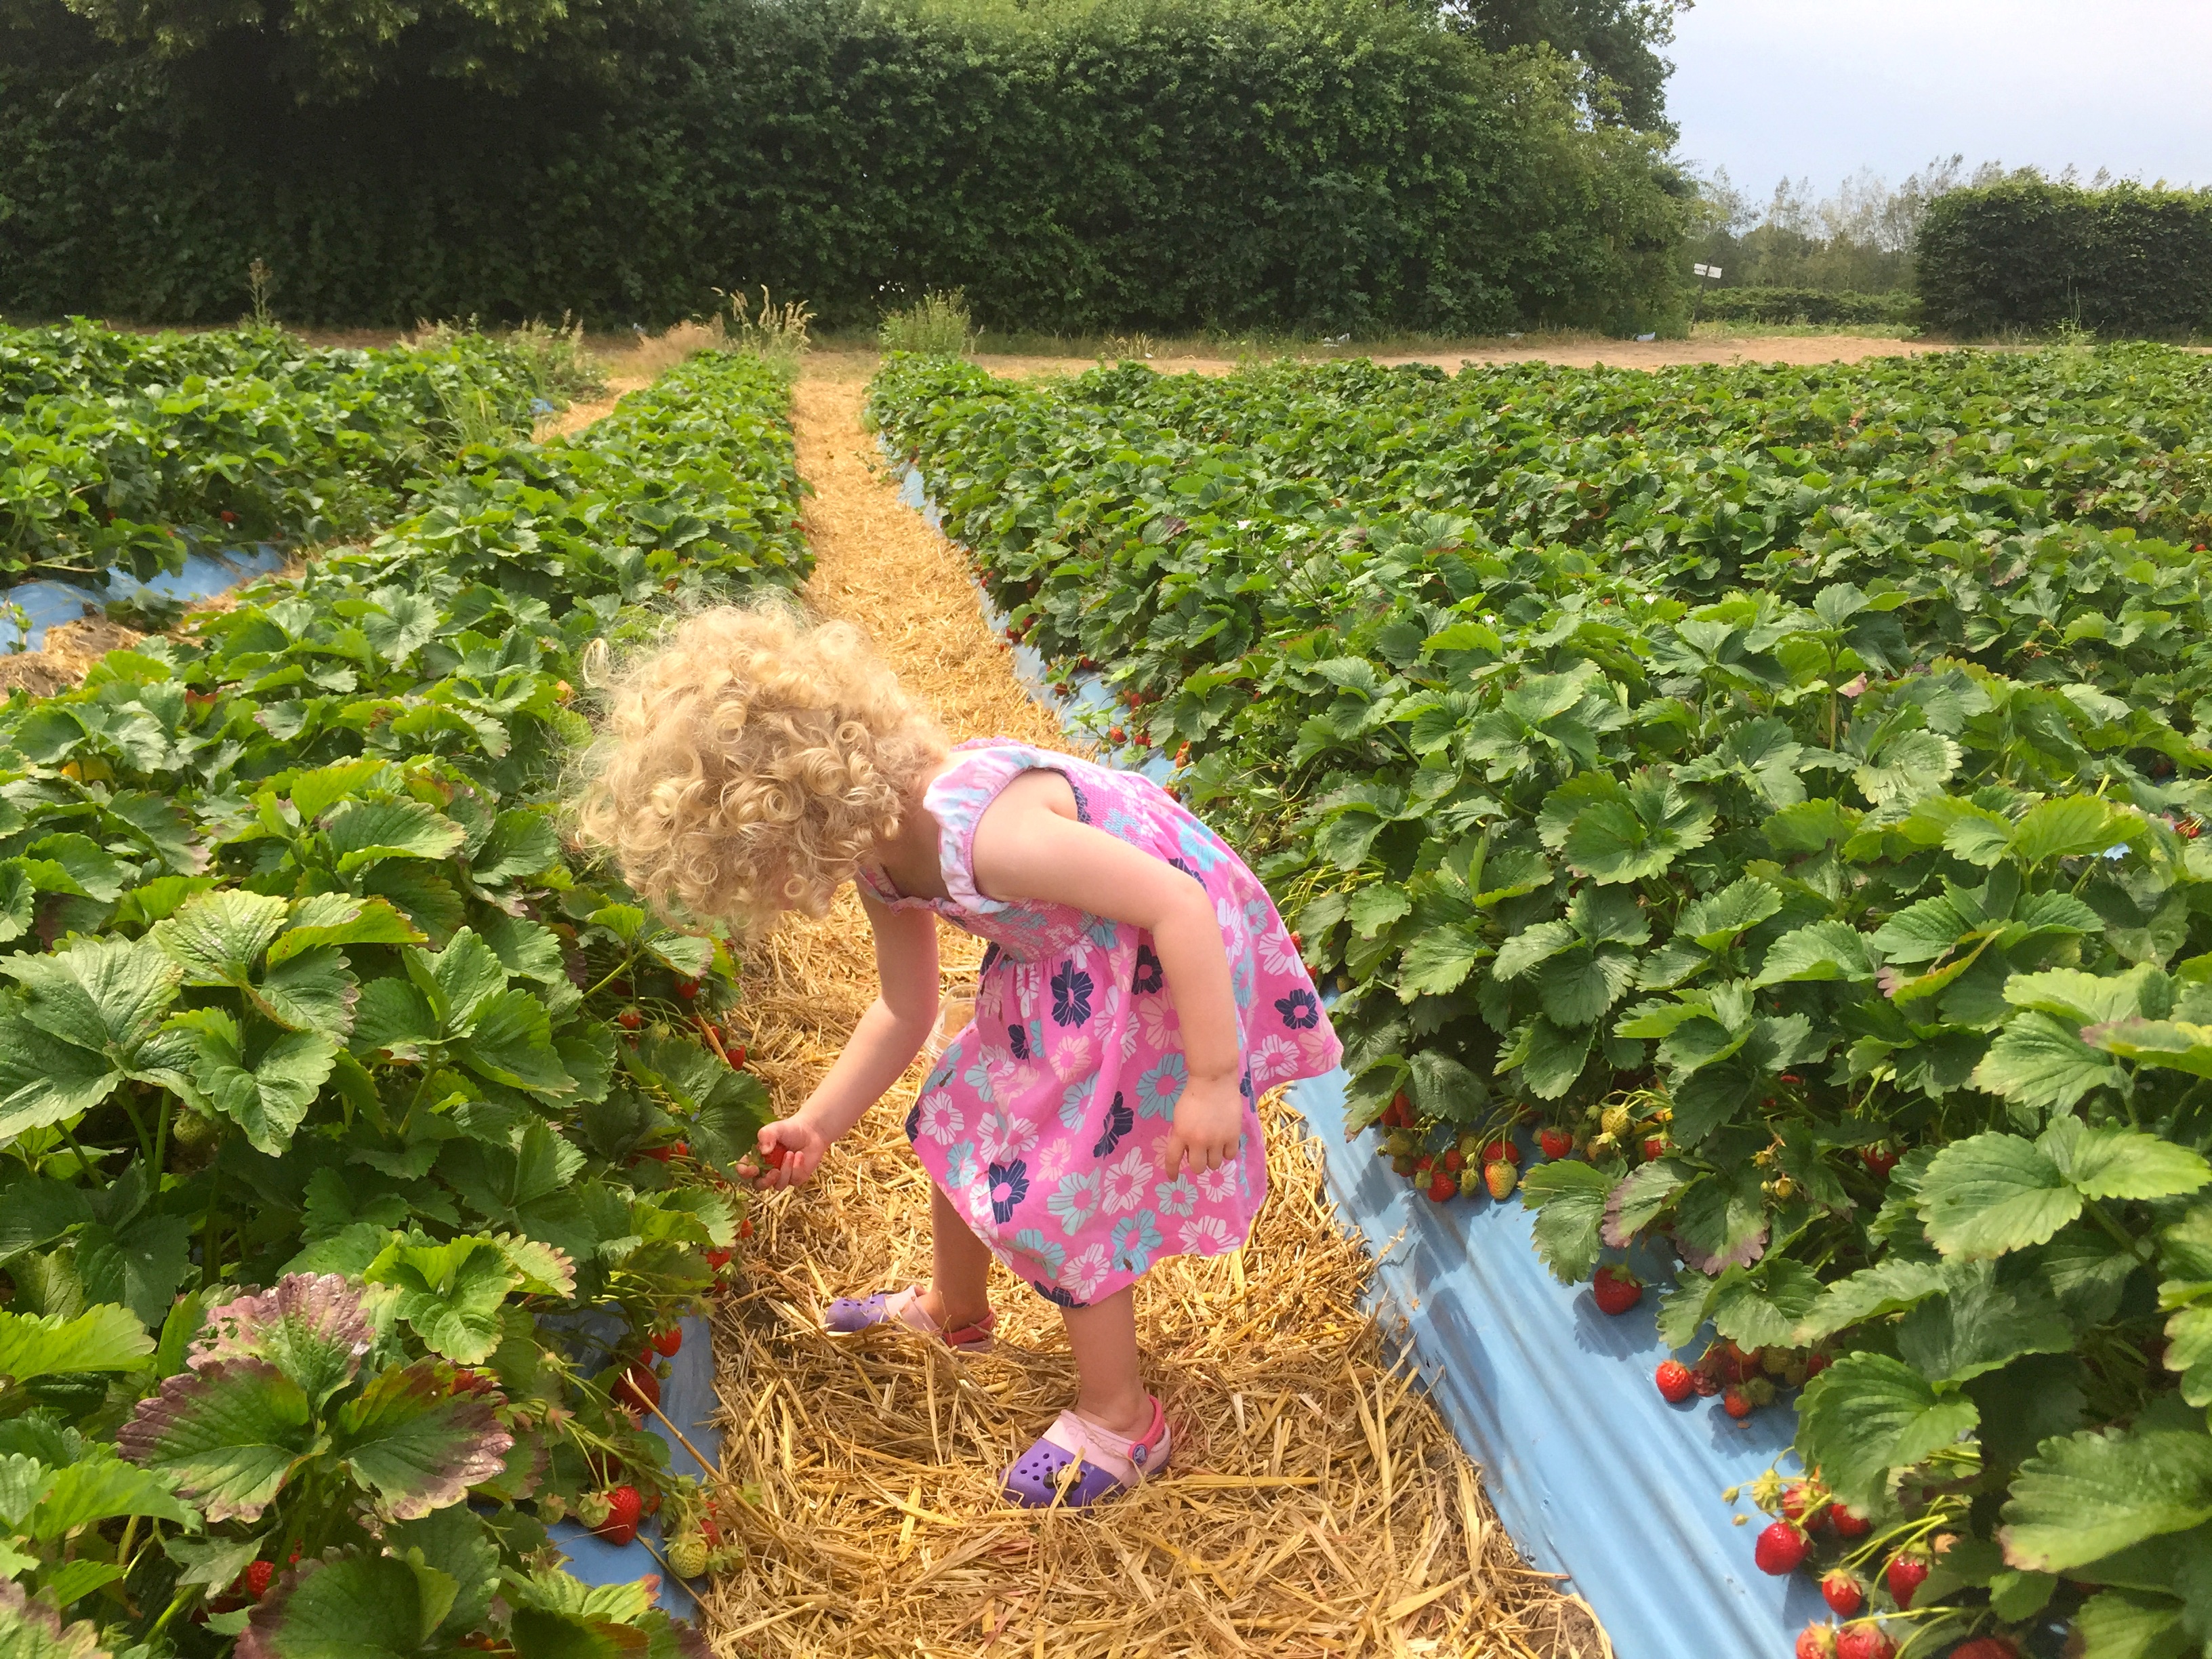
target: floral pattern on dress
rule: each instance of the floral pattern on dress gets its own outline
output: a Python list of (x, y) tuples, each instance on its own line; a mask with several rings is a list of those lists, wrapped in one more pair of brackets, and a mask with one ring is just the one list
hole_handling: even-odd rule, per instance
[[(1009, 741), (963, 744), (927, 793), (926, 805), (939, 823), (946, 900), (906, 898), (872, 870), (860, 878), (877, 900), (893, 908), (927, 908), (987, 942), (972, 1024), (950, 1042), (908, 1117), (908, 1133), (924, 1166), (994, 1253), (1048, 1301), (1073, 1309), (1119, 1292), (1169, 1253), (1216, 1255), (1242, 1244), (1267, 1189), (1257, 1094), (1290, 1079), (1322, 1074), (1341, 1054), (1303, 961), (1263, 887), (1220, 837), (1147, 778)], [(1081, 818), (1198, 880), (1212, 902), (1230, 959), (1239, 1029), (1244, 1127), (1237, 1155), (1220, 1170), (1164, 1174), (1164, 1149), (1189, 1073), (1170, 984), (1149, 933), (1065, 907), (991, 899), (975, 886), (972, 847), (976, 823), (1012, 780), (1036, 767), (1059, 771), (1074, 789)]]

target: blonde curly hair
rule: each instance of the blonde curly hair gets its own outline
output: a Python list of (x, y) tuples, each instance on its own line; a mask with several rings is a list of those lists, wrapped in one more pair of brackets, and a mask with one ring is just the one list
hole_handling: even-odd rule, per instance
[(943, 732), (905, 693), (858, 629), (842, 622), (810, 623), (786, 603), (707, 610), (678, 623), (657, 649), (610, 676), (599, 650), (593, 676), (606, 679), (606, 704), (574, 817), (580, 834), (611, 850), (631, 887), (655, 907), (760, 927), (789, 908), (819, 916), (878, 842), (896, 835), (920, 778), (948, 752)]

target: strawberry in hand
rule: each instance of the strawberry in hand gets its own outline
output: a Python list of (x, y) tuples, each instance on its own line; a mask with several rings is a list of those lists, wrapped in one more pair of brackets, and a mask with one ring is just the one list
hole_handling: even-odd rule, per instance
[(819, 1131), (797, 1115), (767, 1124), (758, 1133), (758, 1146), (763, 1168), (757, 1176), (757, 1184), (765, 1189), (795, 1187), (810, 1179), (826, 1155), (830, 1142)]

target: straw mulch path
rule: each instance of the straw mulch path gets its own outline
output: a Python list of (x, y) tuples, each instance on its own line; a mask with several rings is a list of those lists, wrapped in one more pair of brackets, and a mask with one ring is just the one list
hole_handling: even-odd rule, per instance
[[(838, 1346), (818, 1333), (822, 1307), (833, 1297), (927, 1277), (928, 1188), (901, 1133), (904, 1093), (881, 1104), (808, 1189), (762, 1203), (747, 1285), (725, 1300), (716, 1326), (726, 1477), (750, 1488), (739, 1524), (745, 1563), (707, 1591), (704, 1620), (717, 1656), (995, 1655), (1080, 1659), (1189, 1654), (1610, 1656), (1588, 1608), (1521, 1564), (1481, 1493), (1479, 1477), (1359, 1307), (1369, 1261), (1336, 1227), (1313, 1149), (1294, 1116), (1270, 1100), (1272, 1198), (1243, 1252), (1207, 1261), (1176, 1257), (1152, 1274), (1138, 1294), (1149, 1372), (1177, 1433), (1173, 1474), (1098, 1512), (1036, 1515), (1001, 1506), (994, 1476), (1073, 1396), (1076, 1382), (1054, 1309), (999, 1273), (1000, 1352), (965, 1364), (898, 1332)], [(1054, 723), (1022, 693), (980, 616), (960, 562), (872, 467), (872, 443), (858, 424), (864, 366), (842, 364), (801, 380), (795, 409), (801, 468), (816, 489), (806, 516), (819, 562), (814, 604), (861, 623), (957, 737), (1001, 733), (1063, 748)], [(797, 1106), (874, 993), (866, 927), (850, 897), (826, 925), (789, 925), (747, 964), (744, 1013), (756, 1064), (784, 1110)], [(957, 996), (979, 957), (971, 940), (946, 933), (947, 990)]]

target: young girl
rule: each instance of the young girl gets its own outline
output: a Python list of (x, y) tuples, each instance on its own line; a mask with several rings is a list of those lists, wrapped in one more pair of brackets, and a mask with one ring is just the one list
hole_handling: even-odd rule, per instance
[(840, 1334), (894, 1322), (971, 1355), (991, 1346), (988, 1271), (994, 1256), (1060, 1310), (1081, 1378), (1078, 1400), (1001, 1478), (1014, 1502), (1088, 1505), (1162, 1470), (1170, 1453), (1168, 1425), (1140, 1379), (1132, 1287), (1164, 1255), (1219, 1254), (1242, 1244), (1267, 1189), (1257, 1096), (1275, 1084), (1328, 1071), (1340, 1052), (1306, 970), (1265, 890), (1222, 841), (1149, 780), (1012, 741), (988, 740), (952, 748), (846, 624), (805, 625), (786, 610), (759, 608), (698, 614), (616, 684), (582, 816), (584, 830), (613, 849), (633, 886), (654, 902), (757, 924), (787, 908), (821, 916), (842, 883), (854, 881), (873, 933), (880, 990), (838, 1060), (799, 1110), (761, 1131), (764, 1187), (797, 1186), (902, 1075), (930, 1037), (939, 1007), (938, 917), (988, 941), (972, 1021), (948, 1046), (907, 1116), (908, 1135), (933, 1182), (931, 1281), (832, 1303), (827, 1324)]

